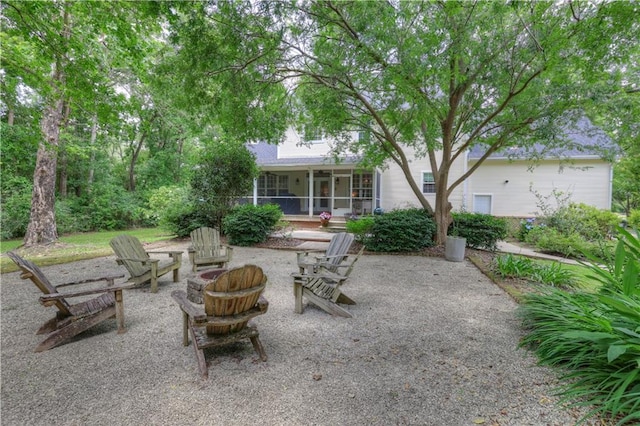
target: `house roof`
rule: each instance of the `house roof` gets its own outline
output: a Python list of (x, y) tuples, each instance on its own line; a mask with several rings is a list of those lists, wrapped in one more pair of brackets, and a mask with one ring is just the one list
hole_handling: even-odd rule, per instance
[[(583, 116), (574, 123), (566, 126), (554, 140), (559, 146), (552, 147), (539, 143), (526, 147), (513, 146), (492, 154), (487, 158), (492, 159), (522, 159), (534, 157), (543, 158), (603, 158), (618, 153), (619, 148), (605, 132), (593, 125), (589, 119)], [(488, 145), (474, 145), (470, 150), (468, 156), (469, 160), (477, 160), (487, 151)]]
[[(278, 149), (277, 145), (269, 144), (265, 142), (257, 142), (259, 143), (247, 144), (248, 149), (255, 154), (257, 164), (261, 166), (297, 166), (320, 165), (337, 165), (335, 159), (331, 156), (304, 157), (292, 158), (278, 158)], [(354, 156), (342, 157), (339, 163), (349, 165), (358, 163), (358, 158)]]

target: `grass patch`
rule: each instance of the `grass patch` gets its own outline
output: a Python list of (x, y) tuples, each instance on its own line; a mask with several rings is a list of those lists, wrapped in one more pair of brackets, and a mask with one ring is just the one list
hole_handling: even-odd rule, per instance
[[(105, 256), (114, 254), (108, 242), (117, 235), (128, 234), (136, 237), (143, 243), (152, 243), (172, 240), (176, 236), (160, 228), (141, 228), (129, 230), (93, 232), (89, 233), (79, 233), (61, 236), (57, 243), (25, 249), (21, 247), (23, 240), (10, 240), (0, 242), (0, 251), (4, 253), (11, 250), (15, 250), (28, 259), (40, 266), (52, 265)], [(3, 273), (16, 271), (18, 267), (7, 257), (3, 255), (0, 259), (0, 271)]]

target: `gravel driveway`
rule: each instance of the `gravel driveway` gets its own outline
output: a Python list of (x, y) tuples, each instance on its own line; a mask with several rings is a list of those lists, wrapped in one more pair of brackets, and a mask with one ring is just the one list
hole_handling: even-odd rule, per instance
[[(251, 262), (263, 267), (269, 278), (265, 295), (270, 303), (269, 312), (255, 319), (269, 360), (262, 364), (248, 341), (208, 352), (209, 379), (205, 381), (199, 377), (193, 347), (182, 347), (181, 313), (169, 293), (176, 288), (185, 288), (190, 269), (185, 251), (180, 283), (172, 283), (170, 273), (160, 280), (159, 293), (153, 294), (146, 288), (124, 291), (126, 334), (115, 334), (115, 320), (106, 321), (67, 344), (39, 354), (31, 352), (41, 338), (33, 333), (55, 310), (40, 306), (36, 287), (15, 273), (3, 274), (1, 286), (1, 420), (3, 425), (254, 425), (575, 425), (575, 412), (559, 409), (551, 392), (556, 383), (551, 371), (537, 366), (528, 351), (516, 349), (521, 333), (515, 313), (516, 303), (468, 262), (448, 262), (443, 259), (418, 256), (365, 255), (359, 260), (343, 291), (358, 303), (349, 307), (352, 319), (334, 317), (307, 304), (303, 315), (295, 314), (291, 274), (295, 269), (295, 255), (292, 251), (235, 247), (232, 267)], [(110, 257), (42, 268), (53, 284), (125, 271)], [(186, 250), (186, 243), (166, 248)]]

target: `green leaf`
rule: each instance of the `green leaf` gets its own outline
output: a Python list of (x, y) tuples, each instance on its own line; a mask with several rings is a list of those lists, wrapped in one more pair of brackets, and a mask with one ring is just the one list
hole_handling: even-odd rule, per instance
[(607, 358), (610, 363), (622, 355), (627, 351), (628, 347), (627, 345), (611, 345), (608, 350), (607, 353)]

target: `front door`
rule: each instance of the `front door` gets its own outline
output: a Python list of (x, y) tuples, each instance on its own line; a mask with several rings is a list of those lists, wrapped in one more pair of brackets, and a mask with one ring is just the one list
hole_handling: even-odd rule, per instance
[(331, 193), (330, 178), (323, 177), (314, 179), (314, 198), (313, 207), (314, 213), (318, 213), (324, 211), (331, 212)]
[(352, 194), (351, 175), (347, 174), (339, 175), (335, 174), (333, 178), (334, 184), (333, 210), (332, 214), (338, 216), (342, 216), (346, 214), (352, 213), (352, 208), (351, 204)]

